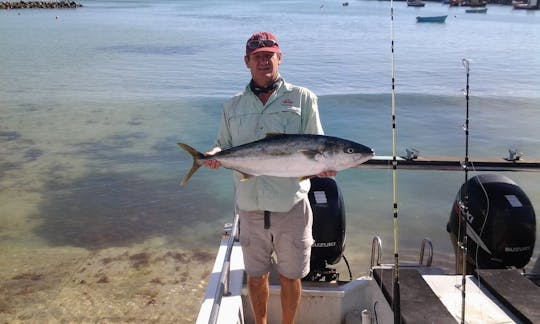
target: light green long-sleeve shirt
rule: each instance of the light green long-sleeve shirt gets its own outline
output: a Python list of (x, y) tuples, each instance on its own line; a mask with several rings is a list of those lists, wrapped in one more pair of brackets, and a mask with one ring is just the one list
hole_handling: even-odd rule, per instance
[[(320, 121), (316, 95), (307, 89), (282, 82), (264, 106), (248, 85), (244, 91), (236, 95), (225, 103), (219, 131), (215, 146), (226, 149), (264, 138), (269, 133), (310, 134), (323, 134), (323, 129)], [(299, 201), (307, 197), (310, 186), (309, 180), (300, 181), (296, 178), (285, 178), (265, 176), (252, 177), (248, 180), (240, 181), (240, 175), (235, 171), (234, 176), (237, 206), (242, 210), (248, 211), (265, 210), (276, 212), (287, 212)]]

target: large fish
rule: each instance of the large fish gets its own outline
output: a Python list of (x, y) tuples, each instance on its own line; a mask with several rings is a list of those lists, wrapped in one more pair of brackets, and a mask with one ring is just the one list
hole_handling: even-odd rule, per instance
[(180, 185), (184, 185), (203, 163), (206, 159), (214, 159), (220, 162), (223, 167), (238, 171), (242, 176), (242, 180), (255, 176), (263, 175), (281, 177), (295, 177), (303, 179), (315, 176), (324, 171), (339, 171), (354, 167), (372, 158), (374, 154), (372, 149), (364, 145), (340, 138), (322, 135), (304, 134), (269, 134), (263, 139), (245, 144), (221, 151), (212, 156), (206, 156), (190, 146), (183, 143), (177, 144), (193, 157), (193, 165), (182, 181)]

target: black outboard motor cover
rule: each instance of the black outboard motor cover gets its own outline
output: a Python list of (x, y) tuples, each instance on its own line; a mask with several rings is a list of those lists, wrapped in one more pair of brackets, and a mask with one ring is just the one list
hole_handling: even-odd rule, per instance
[(468, 191), (468, 203), (469, 217), (465, 216), (467, 223), (467, 253), (469, 257), (469, 261), (479, 269), (493, 269), (510, 267), (523, 268), (529, 261), (534, 250), (536, 231), (536, 222), (534, 209), (528, 197), (516, 183), (504, 176), (496, 174), (484, 174), (473, 177), (463, 184), (456, 197), (447, 227), (448, 232), (457, 240), (459, 234), (459, 241), (463, 241), (464, 232), (463, 223), (460, 216), (460, 202), (463, 202)]
[(311, 252), (311, 270), (320, 270), (325, 268), (327, 264), (333, 265), (340, 261), (345, 245), (345, 208), (341, 192), (335, 180), (331, 178), (312, 178), (310, 191), (308, 195), (313, 214), (313, 224), (312, 229), (314, 242)]

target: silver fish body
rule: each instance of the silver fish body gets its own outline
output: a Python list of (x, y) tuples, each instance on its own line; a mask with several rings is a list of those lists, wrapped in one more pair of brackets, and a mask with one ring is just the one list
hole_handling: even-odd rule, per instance
[(193, 157), (193, 166), (180, 184), (184, 185), (206, 159), (214, 159), (220, 162), (223, 167), (241, 172), (244, 179), (261, 175), (281, 177), (287, 177), (308, 178), (316, 175), (324, 171), (340, 171), (354, 167), (370, 159), (374, 156), (373, 150), (367, 146), (344, 139), (330, 136), (309, 134), (280, 134), (276, 135), (269, 135), (263, 139), (224, 150), (212, 156), (206, 156), (186, 144), (177, 143)]

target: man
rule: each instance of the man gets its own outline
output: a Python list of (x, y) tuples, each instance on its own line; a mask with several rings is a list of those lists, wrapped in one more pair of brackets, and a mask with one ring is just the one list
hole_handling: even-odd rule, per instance
[[(245, 269), (248, 274), (248, 289), (256, 323), (266, 323), (269, 294), (269, 274), (272, 264), (272, 252), (276, 255), (281, 288), (282, 323), (293, 323), (301, 296), (301, 280), (309, 271), (310, 252), (313, 241), (311, 229), (312, 223), (312, 213), (307, 196), (310, 186), (309, 180), (300, 181), (295, 178), (282, 178), (266, 176), (254, 177), (248, 180), (240, 181), (240, 176), (236, 171), (234, 175), (236, 194), (236, 202), (241, 225), (240, 240), (244, 256)], [(251, 36), (246, 44), (245, 65), (250, 70), (252, 79), (243, 92), (236, 95), (225, 104), (218, 136), (213, 149), (205, 154), (210, 156), (222, 150), (264, 138), (269, 133), (294, 133), (323, 134), (318, 112), (317, 97), (308, 89), (292, 85), (284, 81), (279, 74), (279, 66), (282, 61), (282, 54), (275, 36), (268, 32), (260, 32)], [(211, 169), (220, 168), (220, 162), (210, 159), (205, 165)], [(337, 173), (329, 169), (318, 176), (324, 177), (333, 177)]]

